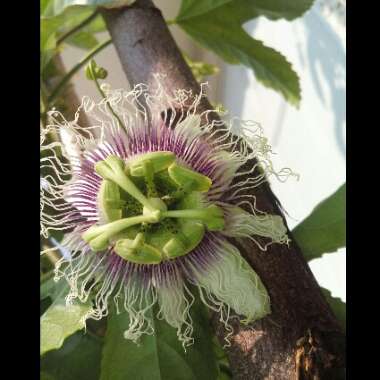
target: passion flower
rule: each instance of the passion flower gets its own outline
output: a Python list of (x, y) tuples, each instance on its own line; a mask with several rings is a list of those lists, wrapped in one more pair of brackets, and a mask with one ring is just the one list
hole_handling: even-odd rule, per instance
[[(248, 322), (261, 318), (270, 312), (270, 302), (265, 288), (258, 276), (241, 256), (237, 248), (228, 241), (228, 237), (251, 238), (264, 250), (271, 243), (288, 243), (286, 229), (280, 216), (265, 214), (256, 209), (252, 190), (273, 174), (280, 178), (289, 175), (290, 171), (274, 172), (270, 159), (270, 149), (259, 125), (251, 122), (224, 123), (208, 120), (211, 110), (198, 114), (197, 108), (203, 95), (180, 90), (171, 97), (159, 88), (153, 93), (145, 86), (140, 85), (129, 91), (113, 91), (103, 86), (106, 97), (98, 104), (86, 97), (74, 120), (68, 123), (58, 111), (50, 112), (51, 123), (42, 132), (42, 151), (41, 209), (42, 233), (46, 238), (53, 229), (66, 232), (60, 245), (71, 251), (56, 264), (56, 280), (65, 277), (71, 287), (67, 302), (93, 300), (92, 319), (107, 315), (110, 302), (114, 302), (118, 311), (124, 309), (129, 313), (130, 325), (124, 337), (135, 341), (144, 333), (153, 333), (151, 308), (158, 302), (158, 316), (177, 329), (178, 338), (186, 345), (192, 342), (192, 323), (189, 312), (194, 299), (188, 284), (198, 288), (203, 303), (221, 314), (221, 319), (227, 326), (231, 308)], [(94, 125), (85, 129), (77, 124), (79, 112), (85, 112)], [(245, 165), (254, 157), (261, 170)], [(60, 133), (66, 143), (60, 143), (49, 137)]]

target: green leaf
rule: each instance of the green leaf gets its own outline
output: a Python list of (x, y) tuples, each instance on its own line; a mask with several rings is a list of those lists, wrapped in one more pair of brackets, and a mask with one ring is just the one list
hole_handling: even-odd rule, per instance
[(132, 4), (136, 0), (51, 0), (55, 3), (52, 10), (55, 16), (63, 12), (69, 8), (95, 8), (99, 6), (110, 8), (114, 8), (127, 6)]
[(285, 0), (250, 0), (251, 5), (252, 9), (252, 13), (255, 12), (255, 17), (264, 16), (272, 20), (276, 20), (284, 18), (289, 21), (301, 17), (304, 13), (310, 9), (314, 2), (314, 0), (291, 0), (293, 1)]
[(46, 273), (41, 276), (40, 293), (40, 317), (45, 313), (47, 309), (61, 293), (63, 289), (63, 281), (59, 282), (58, 283), (54, 281), (54, 274), (52, 269), (50, 272)]
[(107, 31), (107, 30), (103, 17), (99, 14), (91, 23), (85, 26), (82, 30), (87, 32), (91, 34), (99, 33)]
[(47, 14), (49, 14), (53, 5), (53, 0), (40, 0), (40, 14), (41, 16)]
[(66, 338), (84, 327), (84, 323), (85, 317), (92, 308), (90, 304), (74, 304), (66, 306), (65, 298), (68, 292), (68, 286), (65, 285), (58, 296), (53, 303), (42, 316), (40, 320), (41, 328), (41, 342), (40, 351), (41, 355), (50, 350), (60, 348)]
[[(55, 23), (57, 29), (59, 29), (61, 33), (66, 31), (76, 26), (88, 18), (94, 13), (94, 9), (83, 6), (84, 7), (68, 7), (58, 8), (59, 12), (56, 12), (53, 0), (48, 0), (48, 4), (43, 9), (41, 6), (41, 20), (47, 20)], [(83, 30), (89, 33), (97, 33), (105, 31), (106, 29), (104, 21), (100, 13), (92, 22), (84, 27)]]
[(41, 379), (52, 380), (99, 380), (102, 344), (100, 339), (92, 336), (87, 333), (77, 332), (68, 338), (60, 349), (51, 351), (42, 356), (40, 364), (42, 373), (45, 377), (41, 377)]
[(346, 195), (346, 185), (344, 184), (333, 194), (318, 205), (316, 207), (310, 215), (292, 231), (294, 238), (299, 245), (306, 259), (309, 260), (320, 257), (323, 253), (332, 253), (346, 245), (346, 215), (345, 211)]
[(83, 31), (76, 33), (69, 38), (67, 39), (67, 43), (74, 46), (79, 48), (88, 50), (93, 48), (98, 45), (98, 41), (96, 37), (89, 33), (84, 31)]
[(242, 22), (260, 16), (264, 16), (272, 20), (283, 19), (292, 20), (302, 16), (306, 11), (310, 9), (314, 2), (314, 0), (238, 0), (205, 0), (201, 1), (195, 0), (182, 0), (181, 7), (177, 19), (183, 20), (204, 14), (228, 4), (230, 4), (236, 8), (236, 12), (239, 16), (239, 21)]
[(227, 356), (226, 352), (223, 349), (218, 340), (216, 336), (214, 335), (213, 339), (212, 339), (214, 351), (216, 357), (218, 362), (219, 372), (219, 374), (217, 380), (228, 380), (232, 379), (232, 376)]
[(60, 34), (61, 34), (75, 25), (80, 23), (84, 18), (88, 17), (88, 15), (80, 14), (74, 15), (69, 13), (54, 17), (41, 17), (40, 24), (40, 36), (41, 70), (42, 72), (54, 55), (58, 52), (57, 47), (57, 41)]
[(67, 287), (65, 281), (60, 281), (58, 282), (54, 281), (54, 274), (52, 269), (50, 272), (45, 274), (41, 276), (40, 293), (40, 317), (45, 313), (47, 309), (57, 298), (62, 297), (63, 291), (67, 291)]
[(182, 0), (181, 5), (178, 16), (177, 16), (176, 20), (184, 20), (201, 15), (202, 15), (220, 7), (227, 3), (231, 3), (232, 0), (207, 0), (203, 1), (189, 0)]
[(57, 291), (57, 284), (54, 280), (54, 277), (50, 277), (45, 281), (42, 282), (40, 286), (40, 300), (50, 297), (50, 298), (54, 299), (54, 295), (56, 295)]
[(228, 373), (221, 371), (217, 379), (218, 380), (231, 380), (232, 378)]
[(337, 298), (332, 296), (330, 291), (326, 289), (321, 287), (322, 292), (333, 311), (335, 315), (341, 324), (345, 331), (346, 327), (346, 304), (339, 298)]
[[(257, 10), (249, 0), (238, 0), (231, 2), (211, 2), (217, 5), (204, 13), (199, 14), (197, 7), (193, 5), (190, 16), (185, 14), (182, 7), (176, 21), (178, 25), (203, 46), (213, 51), (227, 62), (233, 64), (241, 63), (253, 69), (256, 77), (262, 84), (275, 90), (282, 94), (287, 101), (298, 107), (301, 96), (301, 91), (298, 76), (291, 65), (281, 53), (265, 45), (260, 41), (253, 38), (243, 29), (242, 23), (253, 17), (257, 17)], [(185, 10), (189, 8), (189, 1), (185, 1), (186, 5)], [(204, 3), (200, 9), (208, 10)]]
[(219, 68), (215, 65), (207, 63), (200, 61), (195, 61), (193, 60), (185, 54), (183, 53), (184, 58), (186, 62), (190, 68), (194, 76), (198, 82), (202, 82), (206, 76), (210, 76), (219, 73)]
[(40, 375), (40, 380), (55, 380), (55, 378), (47, 373), (45, 372), (41, 372)]
[[(66, 33), (79, 25), (93, 14), (95, 10), (84, 7), (71, 7), (65, 8), (59, 13), (54, 13), (54, 2), (50, 1), (41, 8), (40, 37), (41, 65), (41, 71), (44, 70), (51, 59), (58, 51), (57, 42), (59, 38)], [(97, 45), (98, 41), (92, 34), (106, 30), (105, 23), (100, 15), (92, 20), (88, 25), (86, 25), (68, 39), (68, 42), (78, 47), (86, 49), (91, 49)]]
[(56, 52), (57, 36), (56, 31), (59, 25), (53, 20), (47, 20), (41, 19), (40, 26), (40, 43), (41, 61), (40, 66), (42, 71)]
[(118, 314), (112, 313), (109, 317), (103, 353), (101, 380), (123, 380), (127, 379), (150, 380), (215, 380), (218, 375), (217, 363), (213, 352), (212, 341), (208, 325), (209, 321), (200, 302), (196, 300), (197, 304), (192, 306), (192, 314), (194, 330), (194, 344), (185, 352), (176, 334), (176, 329), (170, 326), (164, 321), (154, 320), (155, 328), (155, 335), (143, 335), (139, 345), (123, 338), (123, 332), (129, 327), (129, 319), (127, 313)]
[(40, 317), (45, 313), (47, 309), (51, 304), (52, 302), (50, 298), (49, 297), (47, 298), (40, 299)]

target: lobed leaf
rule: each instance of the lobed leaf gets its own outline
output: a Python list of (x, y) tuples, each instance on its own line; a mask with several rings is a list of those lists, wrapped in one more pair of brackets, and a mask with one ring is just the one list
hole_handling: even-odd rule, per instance
[(301, 98), (301, 91), (298, 76), (291, 65), (281, 53), (272, 48), (266, 46), (260, 41), (251, 37), (242, 27), (243, 23), (255, 17), (262, 15), (287, 18), (303, 14), (306, 9), (305, 2), (295, 2), (302, 3), (303, 7), (294, 5), (293, 11), (285, 12), (285, 8), (280, 1), (271, 1), (267, 4), (259, 1), (240, 0), (232, 1), (213, 1), (197, 2), (193, 0), (184, 0), (178, 15), (175, 21), (179, 26), (200, 44), (216, 53), (227, 62), (233, 64), (240, 63), (253, 69), (256, 77), (262, 84), (275, 90), (282, 94), (285, 99), (293, 105), (298, 106)]
[(292, 20), (302, 16), (306, 11), (310, 9), (314, 2), (314, 0), (293, 0), (289, 2), (288, 0), (205, 0), (201, 1), (193, 0), (182, 0), (181, 5), (177, 19), (183, 20), (202, 15), (216, 9), (220, 8), (227, 4), (231, 4), (237, 8), (238, 20), (241, 22), (257, 17), (262, 16), (275, 20), (283, 18), (287, 20)]

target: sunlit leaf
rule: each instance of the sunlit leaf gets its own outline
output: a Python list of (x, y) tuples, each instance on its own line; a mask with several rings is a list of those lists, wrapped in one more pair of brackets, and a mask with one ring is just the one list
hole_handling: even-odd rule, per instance
[(45, 298), (49, 297), (54, 300), (55, 296), (57, 292), (57, 282), (55, 282), (53, 276), (52, 276), (40, 284), (40, 298), (41, 300)]
[(40, 66), (42, 71), (44, 67), (48, 64), (51, 58), (56, 54), (57, 36), (57, 28), (59, 27), (59, 23), (55, 20), (49, 20), (41, 19), (40, 26), (40, 47), (41, 59)]
[(299, 245), (306, 259), (309, 260), (317, 258), (326, 253), (330, 253), (335, 252), (346, 245), (346, 185), (344, 184), (333, 194), (315, 207), (311, 214), (294, 229), (292, 233), (296, 241)]
[(60, 294), (42, 316), (40, 320), (41, 340), (40, 351), (41, 355), (50, 350), (60, 348), (66, 338), (84, 327), (85, 316), (88, 314), (91, 309), (91, 304), (78, 304), (66, 305), (65, 298), (68, 291), (68, 287), (64, 286)]
[(136, 0), (51, 0), (54, 2), (53, 11), (55, 15), (57, 15), (63, 12), (68, 8), (76, 7), (87, 8), (95, 8), (101, 6), (101, 7), (114, 8), (126, 6), (130, 5)]
[(84, 31), (82, 31), (75, 34), (68, 39), (67, 38), (67, 43), (76, 47), (88, 50), (93, 48), (98, 45), (98, 41), (96, 37), (91, 34)]
[(232, 0), (207, 0), (203, 1), (189, 0), (182, 0), (180, 9), (177, 17), (177, 21), (180, 20), (184, 20), (188, 19), (205, 14), (224, 5), (232, 2)]
[(236, 7), (236, 14), (240, 16), (238, 18), (241, 22), (260, 16), (264, 16), (272, 20), (284, 18), (288, 20), (292, 20), (302, 16), (306, 11), (310, 9), (314, 2), (314, 0), (294, 0), (290, 1), (286, 0), (204, 0), (200, 1), (196, 0), (182, 0), (180, 10), (177, 18), (183, 20), (204, 14), (222, 7), (227, 4), (231, 4)]
[[(54, 4), (52, 0), (43, 7), (41, 7), (40, 36), (41, 68), (43, 71), (54, 55), (58, 53), (58, 42), (68, 31), (72, 30), (89, 18), (94, 14), (94, 9), (83, 7), (69, 7), (65, 8), (59, 13), (54, 12)], [(99, 15), (92, 19), (91, 22), (84, 26), (74, 34), (73, 34), (65, 41), (83, 49), (91, 49), (99, 43), (93, 34), (106, 30), (105, 24), (101, 16)]]
[[(264, 13), (268, 16), (270, 8), (274, 14), (280, 15), (284, 5), (279, 1), (270, 1), (265, 7), (261, 1), (238, 0), (234, 1), (212, 1), (198, 2), (194, 0), (184, 0), (175, 22), (200, 44), (213, 51), (228, 63), (235, 64), (242, 64), (253, 69), (256, 77), (261, 83), (281, 93), (288, 102), (298, 106), (301, 98), (301, 91), (298, 76), (286, 58), (279, 52), (272, 48), (265, 46), (263, 42), (253, 38), (243, 29), (242, 24), (250, 19)], [(294, 5), (293, 16), (303, 14), (306, 9), (304, 2), (295, 1), (300, 5), (297, 12)], [(282, 17), (289, 18), (289, 14), (284, 13)]]

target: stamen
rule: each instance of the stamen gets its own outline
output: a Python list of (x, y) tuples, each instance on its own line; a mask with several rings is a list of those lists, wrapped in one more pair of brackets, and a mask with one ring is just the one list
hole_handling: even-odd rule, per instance
[(150, 245), (145, 242), (145, 237), (143, 233), (138, 233), (134, 240), (128, 239), (122, 239), (118, 240), (115, 246), (115, 252), (121, 257), (126, 260), (139, 264), (158, 264), (163, 260), (163, 256), (162, 252), (158, 249)]
[(180, 186), (190, 186), (193, 191), (206, 192), (208, 191), (212, 184), (212, 182), (210, 178), (192, 170), (183, 167), (174, 162), (168, 168), (168, 173), (172, 180)]
[(138, 224), (145, 223), (157, 223), (160, 219), (161, 211), (153, 211), (152, 213), (121, 219), (116, 221), (105, 225), (99, 226), (94, 226), (90, 227), (87, 231), (82, 234), (82, 238), (87, 242), (94, 251), (98, 251), (105, 250), (109, 245), (109, 239), (127, 228)]
[(119, 187), (114, 182), (107, 180), (103, 180), (102, 184), (101, 184), (97, 198), (98, 199), (99, 209), (102, 215), (101, 215), (107, 222), (111, 222), (122, 218), (122, 212), (121, 208), (125, 205), (125, 201), (120, 198), (120, 194)]
[(152, 172), (156, 173), (166, 169), (175, 161), (176, 157), (173, 152), (165, 151), (158, 151), (156, 152), (150, 152), (133, 158), (128, 161), (127, 165), (129, 171), (131, 175), (136, 177), (140, 177), (145, 175), (145, 171), (144, 164), (149, 161), (152, 165)]
[(176, 218), (191, 219), (201, 220), (206, 226), (210, 231), (214, 231), (223, 230), (225, 224), (224, 221), (224, 215), (222, 209), (215, 205), (211, 205), (206, 208), (202, 209), (195, 209), (175, 210), (171, 210), (162, 212), (162, 217)]
[(151, 160), (147, 160), (142, 163), (142, 167), (146, 184), (147, 186), (147, 192), (149, 197), (157, 196), (157, 193), (154, 181), (154, 168), (153, 164)]

